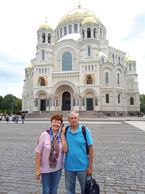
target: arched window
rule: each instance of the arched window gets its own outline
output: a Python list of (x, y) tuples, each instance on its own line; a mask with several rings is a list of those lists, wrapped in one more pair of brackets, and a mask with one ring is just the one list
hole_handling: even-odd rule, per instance
[(85, 38), (85, 34), (84, 30), (82, 30), (82, 34), (83, 40)]
[(45, 33), (42, 33), (42, 43), (46, 42), (45, 41)]
[(133, 80), (129, 80), (129, 89), (132, 90), (133, 89), (134, 81)]
[(60, 37), (62, 37), (62, 27), (60, 30)]
[(48, 43), (51, 43), (51, 34), (48, 34)]
[(74, 24), (74, 33), (77, 33), (78, 31), (78, 25), (76, 24)]
[(120, 104), (120, 94), (118, 94), (118, 104)]
[(86, 98), (82, 97), (82, 106), (85, 106), (85, 99)]
[(102, 29), (100, 29), (100, 37), (102, 37)]
[(115, 58), (113, 53), (112, 55), (112, 62), (114, 65), (115, 62)]
[(109, 94), (106, 94), (106, 103), (109, 103)]
[(118, 63), (121, 64), (121, 61), (119, 56), (118, 59)]
[(96, 38), (96, 29), (94, 27), (93, 34), (94, 38)]
[(39, 81), (40, 85), (41, 86), (45, 86), (46, 84), (45, 85), (45, 80), (42, 76)]
[(57, 32), (57, 38), (59, 38), (59, 29)]
[(45, 60), (45, 50), (42, 50), (42, 60)]
[(93, 80), (91, 75), (87, 75), (86, 82), (86, 84), (93, 84)]
[(69, 28), (69, 34), (73, 33), (72, 32), (72, 25), (70, 23)]
[(108, 84), (109, 82), (109, 73), (107, 72), (105, 72), (105, 83)]
[(120, 85), (120, 75), (121, 74), (117, 73), (117, 85)]
[(98, 100), (96, 96), (95, 98), (95, 106), (99, 105), (98, 104)]
[(89, 45), (87, 48), (87, 52), (88, 56), (91, 56), (91, 47)]
[(101, 64), (104, 64), (104, 57), (101, 57)]
[(71, 53), (67, 52), (65, 52), (62, 57), (62, 71), (71, 71), (72, 69), (72, 57)]
[(87, 28), (87, 38), (91, 38), (91, 29), (89, 28)]
[(68, 34), (67, 33), (67, 28), (68, 27), (64, 26), (64, 35)]
[(130, 105), (134, 105), (134, 98), (132, 97), (130, 97)]

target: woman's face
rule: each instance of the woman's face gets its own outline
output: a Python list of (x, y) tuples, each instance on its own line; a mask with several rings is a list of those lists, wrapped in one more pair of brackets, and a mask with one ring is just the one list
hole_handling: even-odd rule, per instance
[(51, 125), (53, 131), (58, 131), (61, 125), (61, 121), (59, 120), (54, 120), (56, 119), (52, 120)]

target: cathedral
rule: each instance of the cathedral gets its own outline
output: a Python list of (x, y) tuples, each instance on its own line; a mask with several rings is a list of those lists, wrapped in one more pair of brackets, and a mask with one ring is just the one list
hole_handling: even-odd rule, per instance
[(101, 21), (93, 12), (78, 5), (78, 7), (68, 12), (59, 22), (55, 29), (54, 29), (46, 22), (40, 26), (37, 32), (37, 36), (36, 55), (25, 69), (25, 74), (22, 98), (22, 111), (25, 111), (29, 113), (37, 112), (66, 111), (74, 110), (80, 112), (93, 111), (96, 115), (117, 116), (135, 115), (140, 110), (139, 105), (139, 96), (138, 83), (136, 69), (136, 61), (131, 58), (124, 52), (109, 45), (109, 42), (106, 38), (107, 32), (105, 27)]

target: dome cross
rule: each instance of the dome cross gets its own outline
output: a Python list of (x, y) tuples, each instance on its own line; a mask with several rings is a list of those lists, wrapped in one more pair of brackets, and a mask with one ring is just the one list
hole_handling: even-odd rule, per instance
[(81, 0), (78, 0), (78, 8), (81, 8)]

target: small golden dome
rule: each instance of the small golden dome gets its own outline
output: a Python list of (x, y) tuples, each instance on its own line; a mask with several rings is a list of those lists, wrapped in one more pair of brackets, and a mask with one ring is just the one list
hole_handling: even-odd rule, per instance
[(84, 21), (83, 19), (82, 24), (96, 24), (98, 22), (92, 17), (86, 17), (88, 18), (84, 18)]
[(25, 68), (32, 68), (34, 66), (30, 63), (26, 65), (28, 66)]
[(48, 29), (52, 30), (52, 27), (49, 25), (48, 24), (46, 21), (45, 23), (41, 24), (39, 28), (40, 29)]
[(126, 61), (134, 61), (133, 57), (131, 57), (127, 52), (126, 57)]

